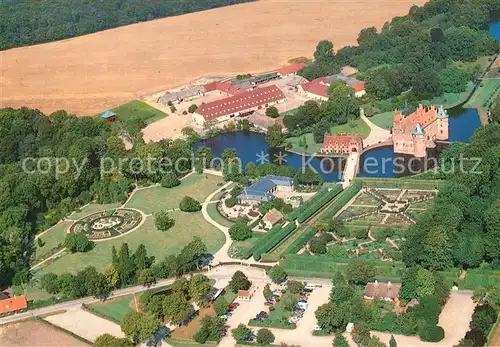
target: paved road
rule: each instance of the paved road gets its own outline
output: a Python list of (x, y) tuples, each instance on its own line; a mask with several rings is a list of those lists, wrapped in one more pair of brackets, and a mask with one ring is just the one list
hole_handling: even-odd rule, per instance
[[(32, 317), (44, 315), (55, 312), (69, 309), (81, 306), (84, 303), (88, 305), (99, 301), (100, 300), (93, 297), (86, 297), (80, 299), (69, 301), (54, 305), (21, 313), (6, 317), (0, 319), (0, 325), (9, 323)], [(241, 266), (221, 266), (203, 273), (205, 275), (216, 280), (216, 287), (218, 283), (227, 285), (233, 273), (239, 269), (244, 271), (251, 281), (264, 281), (268, 279), (263, 270), (256, 268), (252, 268)], [(148, 288), (141, 285), (117, 290), (112, 293), (112, 298), (117, 297), (124, 296), (144, 291), (150, 288)], [(171, 284), (175, 281), (175, 278), (159, 280), (153, 288), (164, 286)]]

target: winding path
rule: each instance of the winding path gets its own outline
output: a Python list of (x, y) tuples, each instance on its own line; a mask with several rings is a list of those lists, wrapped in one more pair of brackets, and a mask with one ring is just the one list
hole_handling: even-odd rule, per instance
[(209, 195), (202, 204), (202, 214), (205, 220), (217, 228), (224, 233), (225, 237), (225, 242), (221, 249), (214, 254), (214, 263), (233, 261), (235, 260), (228, 256), (228, 252), (232, 242), (229, 233), (229, 228), (226, 227), (220, 224), (209, 216), (207, 209), (208, 206), (214, 196), (231, 185), (234, 182), (229, 181), (224, 185), (216, 190)]

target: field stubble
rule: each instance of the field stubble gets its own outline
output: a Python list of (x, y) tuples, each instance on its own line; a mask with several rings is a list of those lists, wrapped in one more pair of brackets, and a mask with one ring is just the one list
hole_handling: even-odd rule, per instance
[(394, 16), (405, 15), (414, 3), (422, 5), (427, 0), (393, 0), (367, 1), (335, 0), (325, 1), (262, 0), (255, 2), (162, 19), (118, 28), (62, 41), (14, 49), (0, 52), (1, 69), (0, 80), (1, 97), (0, 107), (10, 106), (15, 107), (26, 106), (39, 109), (47, 113), (62, 109), (81, 115), (92, 115), (145, 95), (188, 83), (204, 76), (221, 76), (272, 70), (286, 64), (287, 60), (299, 56), (311, 56), (318, 41), (324, 39), (332, 40), (337, 48), (356, 43), (357, 35), (362, 28), (372, 26), (380, 27)]

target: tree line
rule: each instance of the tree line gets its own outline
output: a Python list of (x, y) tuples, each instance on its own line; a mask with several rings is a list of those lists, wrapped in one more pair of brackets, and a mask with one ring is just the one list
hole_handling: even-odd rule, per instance
[(209, 257), (206, 247), (202, 240), (196, 237), (185, 246), (178, 255), (171, 255), (156, 264), (154, 256), (148, 256), (146, 247), (141, 243), (133, 253), (126, 242), (118, 250), (112, 246), (110, 264), (101, 272), (97, 271), (95, 267), (89, 266), (75, 274), (69, 273), (63, 273), (59, 275), (52, 273), (48, 273), (42, 276), (39, 281), (40, 287), (50, 294), (59, 294), (63, 299), (68, 300), (89, 296), (105, 299), (112, 290), (134, 285), (142, 285), (149, 286), (156, 283), (157, 279), (179, 276), (192, 272), (207, 264)]
[(203, 1), (189, 0), (170, 1), (166, 0), (144, 0), (140, 2), (129, 0), (85, 0), (81, 1), (71, 0), (41, 1), (19, 0), (4, 0), (2, 4), (2, 10), (0, 14), (0, 50), (70, 38), (126, 25), (215, 8), (248, 2), (254, 0), (207, 0)]

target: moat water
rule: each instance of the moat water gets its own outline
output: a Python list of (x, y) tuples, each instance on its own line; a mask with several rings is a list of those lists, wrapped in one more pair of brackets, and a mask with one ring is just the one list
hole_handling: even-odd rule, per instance
[[(325, 181), (340, 181), (345, 160), (341, 158), (326, 158), (305, 156), (268, 147), (264, 134), (236, 132), (224, 134), (192, 145), (194, 149), (204, 146), (210, 147), (214, 156), (220, 156), (225, 148), (235, 148), (243, 166), (250, 162), (260, 164), (269, 161), (288, 165), (298, 169), (308, 165), (320, 173)], [(359, 177), (385, 177), (390, 178), (411, 175), (423, 170), (428, 162), (409, 156), (395, 154), (392, 146), (374, 149), (361, 155)], [(448, 109), (449, 119), (449, 142), (468, 142), (473, 133), (481, 126), (479, 115), (477, 109), (458, 107)], [(492, 22), (489, 27), (489, 34), (500, 42), (500, 22)], [(437, 154), (445, 145), (438, 145), (436, 149), (428, 153), (428, 158), (435, 158)]]

